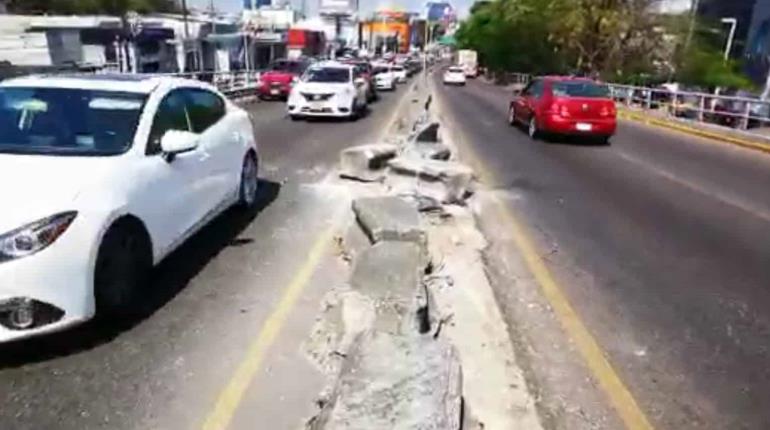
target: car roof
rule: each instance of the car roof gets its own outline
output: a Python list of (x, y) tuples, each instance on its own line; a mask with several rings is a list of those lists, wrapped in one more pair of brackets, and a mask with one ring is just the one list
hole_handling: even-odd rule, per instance
[(323, 62), (316, 63), (311, 66), (313, 69), (324, 68), (341, 68), (350, 70), (355, 67), (354, 65), (342, 63), (337, 61), (321, 61)]
[(539, 78), (548, 81), (563, 81), (586, 82), (596, 82), (596, 80), (589, 78), (585, 77), (565, 75), (566, 76), (554, 75), (546, 75)]
[(139, 74), (60, 74), (58, 75), (33, 75), (10, 79), (0, 83), (0, 87), (35, 87), (76, 89), (129, 92), (130, 93), (149, 94), (164, 83), (173, 86), (185, 86), (209, 88), (207, 84), (195, 80), (178, 78), (170, 76)]

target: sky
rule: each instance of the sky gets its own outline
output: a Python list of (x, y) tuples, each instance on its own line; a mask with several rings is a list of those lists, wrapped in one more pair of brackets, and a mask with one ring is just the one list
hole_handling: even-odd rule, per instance
[[(425, 4), (425, 0), (359, 0), (362, 11), (369, 12), (381, 8), (398, 8), (409, 11), (419, 12), (423, 10)], [(242, 8), (243, 0), (213, 0), (215, 9), (230, 12), (239, 12)], [(464, 16), (469, 7), (476, 0), (448, 0), (460, 12), (460, 16)], [(193, 7), (208, 8), (210, 4), (211, 0), (187, 0), (188, 6)], [(318, 0), (305, 0), (310, 10), (316, 10)], [(291, 0), (296, 7), (299, 7), (301, 0)], [(313, 7), (309, 4), (313, 2), (317, 3)]]

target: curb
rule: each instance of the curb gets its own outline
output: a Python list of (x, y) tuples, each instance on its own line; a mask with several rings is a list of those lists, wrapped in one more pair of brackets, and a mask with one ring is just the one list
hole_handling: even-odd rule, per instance
[(762, 143), (732, 136), (726, 133), (721, 133), (698, 129), (670, 120), (654, 118), (646, 115), (624, 110), (618, 110), (618, 117), (622, 119), (638, 122), (648, 125), (652, 125), (677, 131), (684, 133), (717, 141), (720, 143), (730, 144), (766, 153), (770, 153), (770, 144)]

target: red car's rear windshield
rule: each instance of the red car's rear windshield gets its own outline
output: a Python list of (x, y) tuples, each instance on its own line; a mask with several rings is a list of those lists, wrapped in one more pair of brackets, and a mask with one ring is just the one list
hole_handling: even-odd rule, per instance
[(568, 97), (591, 98), (610, 98), (610, 93), (609, 89), (606, 85), (585, 81), (557, 81), (552, 83), (552, 89), (554, 97)]
[(299, 62), (285, 61), (279, 61), (272, 64), (271, 70), (276, 71), (286, 72), (296, 74), (300, 74), (305, 70), (304, 64)]

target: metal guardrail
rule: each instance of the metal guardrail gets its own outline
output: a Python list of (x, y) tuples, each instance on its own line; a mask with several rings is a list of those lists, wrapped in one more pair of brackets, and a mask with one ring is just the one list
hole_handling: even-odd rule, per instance
[(663, 115), (682, 118), (744, 130), (770, 126), (770, 100), (761, 100), (749, 97), (727, 96), (699, 92), (671, 91), (666, 89), (642, 87), (616, 84), (609, 84), (614, 99), (619, 103), (628, 107), (634, 107), (665, 114)]

